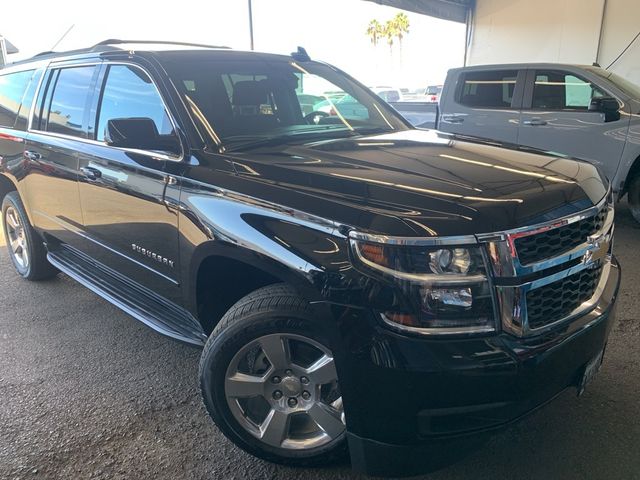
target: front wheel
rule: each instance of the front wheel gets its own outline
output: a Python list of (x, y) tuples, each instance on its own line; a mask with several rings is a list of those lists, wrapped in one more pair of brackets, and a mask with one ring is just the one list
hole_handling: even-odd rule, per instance
[(201, 388), (205, 404), (212, 418), (226, 436), (249, 453), (269, 461), (298, 466), (323, 465), (344, 457), (346, 450), (346, 429), (342, 402), (333, 355), (308, 303), (291, 288), (284, 285), (272, 285), (253, 292), (234, 305), (219, 323), (205, 346), (200, 365)]
[(628, 201), (631, 213), (634, 218), (636, 222), (640, 223), (640, 172), (633, 177), (629, 183), (628, 192)]

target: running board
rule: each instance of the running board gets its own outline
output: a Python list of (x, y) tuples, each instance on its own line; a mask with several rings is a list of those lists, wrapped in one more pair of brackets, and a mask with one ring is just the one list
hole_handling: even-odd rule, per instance
[(60, 245), (54, 250), (48, 252), (47, 257), (50, 263), (73, 279), (151, 328), (162, 334), (180, 341), (199, 346), (204, 346), (207, 337), (198, 321), (186, 310), (99, 263), (82, 253), (65, 245)]

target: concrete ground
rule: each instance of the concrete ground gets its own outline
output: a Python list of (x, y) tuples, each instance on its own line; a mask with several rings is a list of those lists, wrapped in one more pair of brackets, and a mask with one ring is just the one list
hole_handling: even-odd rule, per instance
[[(51, 281), (33, 284), (20, 280), (11, 267), (5, 249), (1, 249), (0, 264), (0, 478), (205, 479), (363, 479), (351, 472), (348, 465), (321, 469), (291, 469), (265, 463), (242, 452), (225, 439), (207, 417), (198, 392), (197, 373), (199, 351), (156, 334), (65, 276)], [(618, 321), (610, 339), (603, 369), (581, 399), (569, 391), (535, 414), (491, 438), (484, 446), (444, 469), (424, 477), (432, 480), (475, 479), (640, 479), (640, 233), (624, 204), (618, 214), (616, 252), (623, 268), (623, 284), (619, 304)]]

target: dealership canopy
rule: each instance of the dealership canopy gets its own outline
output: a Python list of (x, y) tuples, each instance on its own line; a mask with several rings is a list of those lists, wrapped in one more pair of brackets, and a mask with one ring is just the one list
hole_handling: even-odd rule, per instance
[(367, 0), (380, 4), (418, 13), (456, 22), (465, 23), (469, 11), (473, 10), (475, 0)]

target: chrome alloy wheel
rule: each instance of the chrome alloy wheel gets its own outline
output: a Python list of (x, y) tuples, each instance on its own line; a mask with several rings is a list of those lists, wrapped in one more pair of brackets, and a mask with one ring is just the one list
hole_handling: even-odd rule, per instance
[(20, 268), (25, 269), (29, 266), (29, 258), (27, 238), (24, 227), (16, 210), (11, 206), (6, 209), (4, 218), (7, 231), (7, 235), (11, 252), (14, 259)]
[(227, 369), (225, 381), (225, 395), (232, 414), (242, 427), (253, 436), (272, 447), (295, 450), (303, 450), (321, 446), (344, 435), (346, 428), (343, 408), (333, 356), (327, 348), (312, 339), (294, 334), (273, 334), (260, 337), (246, 345), (234, 356)]

